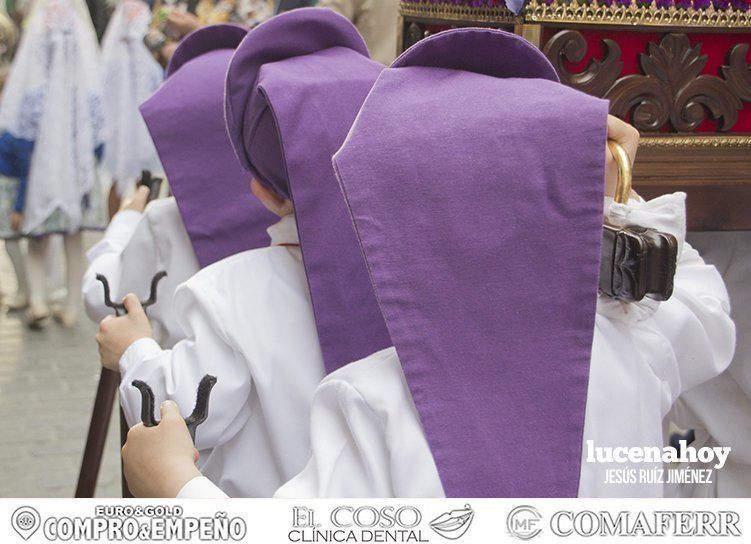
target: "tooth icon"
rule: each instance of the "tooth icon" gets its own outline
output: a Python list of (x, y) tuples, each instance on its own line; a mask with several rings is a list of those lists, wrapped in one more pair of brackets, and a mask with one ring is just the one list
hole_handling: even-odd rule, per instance
[(474, 512), (468, 503), (463, 509), (452, 510), (441, 515), (431, 521), (430, 526), (436, 533), (444, 538), (451, 540), (455, 540), (461, 538), (467, 531), (471, 525), (474, 517)]

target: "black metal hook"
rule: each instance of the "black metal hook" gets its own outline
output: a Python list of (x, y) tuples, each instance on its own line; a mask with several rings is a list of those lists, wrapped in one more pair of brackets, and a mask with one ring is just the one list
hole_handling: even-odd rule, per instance
[[(112, 308), (115, 312), (116, 316), (120, 316), (123, 313), (127, 313), (126, 309), (123, 303), (116, 303), (111, 300), (110, 286), (106, 277), (101, 274), (96, 274), (96, 279), (102, 283), (104, 292), (104, 303), (106, 307)], [(151, 282), (149, 299), (140, 302), (144, 310), (153, 305), (157, 302), (157, 291), (159, 282), (168, 275), (166, 271), (160, 271), (154, 275)]]
[[(210, 394), (212, 389), (217, 381), (216, 377), (209, 375), (205, 375), (200, 382), (198, 387), (196, 401), (194, 409), (190, 416), (184, 419), (192, 440), (195, 444), (195, 438), (196, 428), (207, 419), (208, 413)], [(159, 422), (154, 418), (155, 398), (152, 389), (148, 384), (140, 380), (134, 380), (131, 385), (135, 387), (140, 391), (142, 400), (141, 409), (141, 419), (144, 426), (149, 427), (157, 426)]]
[(136, 186), (138, 187), (145, 186), (149, 188), (149, 196), (146, 202), (150, 202), (154, 200), (158, 197), (163, 179), (159, 177), (153, 177), (149, 170), (142, 170), (140, 179)]
[(152, 427), (158, 424), (154, 416), (155, 397), (151, 388), (148, 384), (141, 380), (134, 380), (131, 385), (135, 387), (140, 391), (142, 399), (141, 408), (141, 420), (146, 427)]

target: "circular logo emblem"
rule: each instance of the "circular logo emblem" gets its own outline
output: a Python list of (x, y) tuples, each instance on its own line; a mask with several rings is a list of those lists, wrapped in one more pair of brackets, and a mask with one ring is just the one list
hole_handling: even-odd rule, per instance
[(508, 533), (513, 537), (525, 541), (533, 539), (541, 533), (542, 527), (542, 516), (537, 509), (532, 506), (527, 505), (523, 505), (515, 508), (508, 514), (506, 523)]
[(11, 524), (14, 529), (24, 540), (28, 540), (38, 528), (40, 523), (40, 515), (33, 507), (24, 506), (15, 510), (11, 517)]

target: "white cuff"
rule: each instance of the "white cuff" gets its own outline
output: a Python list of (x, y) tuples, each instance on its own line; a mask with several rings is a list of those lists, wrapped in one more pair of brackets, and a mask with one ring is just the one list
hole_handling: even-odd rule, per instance
[(134, 366), (147, 358), (159, 355), (163, 350), (153, 338), (146, 337), (135, 341), (127, 348), (121, 357), (119, 364), (120, 371), (123, 375)]
[(176, 498), (181, 499), (225, 499), (229, 497), (207, 478), (203, 476), (194, 478), (184, 485), (178, 493)]
[(685, 206), (686, 192), (676, 192), (671, 194), (665, 194), (648, 201), (631, 200), (626, 204), (611, 202), (609, 208), (609, 217), (611, 222), (618, 226), (635, 226), (653, 229), (674, 235), (678, 243), (678, 255), (682, 255), (682, 250), (686, 235), (686, 210)]
[(143, 215), (143, 213), (135, 210), (125, 209), (116, 213), (112, 218), (108, 227), (107, 231), (115, 229), (119, 231), (130, 229), (133, 230)]

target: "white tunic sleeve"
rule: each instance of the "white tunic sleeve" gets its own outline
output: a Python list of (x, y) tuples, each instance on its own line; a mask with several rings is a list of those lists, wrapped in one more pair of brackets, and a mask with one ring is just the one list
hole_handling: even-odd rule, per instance
[(202, 454), (197, 465), (203, 474), (231, 497), (267, 497), (304, 467), (309, 451), (310, 407), (314, 393), (325, 373), (300, 248), (279, 246), (248, 251), (232, 256), (205, 268), (176, 290), (174, 300), (175, 312), (186, 337), (170, 350), (163, 350), (151, 339), (142, 339), (130, 346), (120, 361), (122, 376), (120, 391), (129, 424), (139, 419), (140, 393), (129, 384), (135, 378), (146, 381), (154, 390), (157, 404), (168, 398), (177, 401), (184, 416), (193, 410), (198, 382), (206, 374), (217, 376), (217, 382), (212, 392), (208, 420), (197, 429), (196, 446)]
[[(665, 414), (679, 394), (722, 373), (730, 365), (735, 345), (735, 328), (730, 316), (729, 297), (723, 281), (715, 267), (706, 264), (698, 253), (685, 242), (685, 193), (673, 193), (645, 202), (630, 201), (628, 205), (611, 204), (611, 217), (617, 224), (642, 226), (673, 234), (678, 241), (679, 253), (673, 295), (668, 301), (660, 303), (648, 300), (637, 303), (623, 303), (601, 297), (598, 301), (598, 315), (625, 322), (634, 328), (642, 338), (659, 333), (667, 343), (664, 355), (672, 359), (677, 374), (661, 373), (671, 384), (669, 403), (665, 408)], [(650, 347), (654, 358), (658, 356), (658, 347)]]
[(311, 414), (312, 454), (306, 467), (301, 473), (279, 489), (274, 496), (282, 498), (345, 497), (443, 497), (444, 493), (430, 449), (426, 441), (395, 350), (389, 348), (334, 372), (323, 381), (316, 394)]
[(719, 376), (685, 392), (675, 410), (671, 413), (672, 421), (682, 428), (695, 430), (698, 443), (702, 435), (707, 444), (730, 447), (731, 451), (726, 467), (714, 471), (714, 485), (698, 484), (681, 486), (679, 493), (684, 496), (751, 497), (751, 378), (751, 292), (749, 280), (751, 276), (751, 232), (723, 232), (719, 233), (694, 233), (691, 238), (708, 262), (713, 263), (721, 272), (729, 290), (732, 308), (732, 315), (738, 327), (738, 345), (732, 365)]
[(343, 381), (327, 380), (317, 392), (311, 417), (311, 424), (314, 429), (312, 449), (314, 454), (303, 473), (277, 492), (276, 497), (389, 497), (394, 496), (389, 473), (389, 458), (383, 425), (373, 410), (351, 385)]
[(222, 490), (205, 477), (195, 477), (183, 486), (177, 495), (176, 499), (219, 499), (230, 498)]
[(674, 293), (669, 301), (661, 304), (660, 311), (656, 312), (653, 318), (654, 327), (670, 341), (678, 366), (680, 382), (677, 389), (672, 392), (674, 402), (680, 394), (721, 374), (730, 364), (735, 350), (735, 326), (730, 316), (729, 298), (723, 281), (714, 266), (707, 265), (696, 250), (685, 244), (676, 272)]
[(661, 196), (651, 201), (619, 210), (626, 223), (655, 228), (675, 235), (682, 247), (678, 263), (673, 296), (666, 302), (645, 301), (631, 305), (599, 297), (586, 409), (579, 496), (606, 497), (662, 496), (662, 484), (637, 481), (606, 483), (609, 468), (628, 469), (653, 468), (643, 464), (630, 466), (587, 462), (588, 440), (598, 447), (663, 447), (663, 419), (682, 392), (723, 372), (730, 362), (734, 346), (734, 327), (729, 315), (728, 296), (721, 278), (714, 267), (705, 264), (696, 251), (683, 242), (685, 235), (684, 194)]
[(131, 345), (122, 356), (120, 363), (121, 378), (120, 398), (129, 426), (140, 421), (141, 394), (131, 383), (136, 378), (149, 384), (154, 392), (156, 405), (167, 399), (176, 401), (184, 417), (191, 413), (195, 405), (197, 388), (204, 375), (211, 374), (219, 378), (212, 392), (208, 419), (196, 431), (196, 448), (200, 451), (218, 446), (230, 439), (243, 427), (250, 414), (248, 400), (252, 384), (248, 364), (236, 350), (226, 332), (220, 305), (214, 299), (214, 291), (196, 280), (180, 287), (175, 295), (175, 307), (186, 336), (170, 350), (161, 350), (157, 343), (150, 339), (142, 339)]
[(101, 283), (96, 280), (96, 274), (103, 274), (108, 278), (111, 288), (118, 286), (121, 269), (120, 264), (120, 255), (141, 225), (141, 238), (143, 234), (143, 227), (146, 223), (141, 213), (131, 210), (124, 210), (117, 213), (112, 219), (103, 238), (88, 251), (87, 255), (89, 266), (83, 278), (82, 289), (86, 312), (91, 320), (98, 323), (106, 316), (112, 314), (111, 309), (104, 306), (103, 292)]

